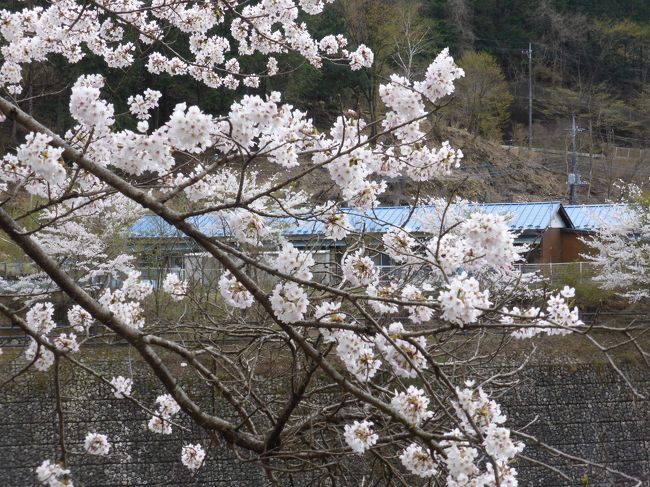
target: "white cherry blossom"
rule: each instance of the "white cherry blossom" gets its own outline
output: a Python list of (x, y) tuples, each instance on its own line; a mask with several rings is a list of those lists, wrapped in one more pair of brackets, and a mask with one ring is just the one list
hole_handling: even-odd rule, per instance
[(58, 351), (65, 352), (75, 353), (79, 351), (79, 346), (76, 335), (72, 333), (67, 334), (63, 333), (53, 338), (52, 343)]
[(173, 300), (178, 301), (182, 300), (187, 292), (188, 284), (187, 282), (180, 279), (177, 274), (173, 273), (168, 273), (163, 281), (162, 288), (163, 286), (163, 290), (171, 296)]
[(49, 350), (43, 345), (39, 345), (35, 340), (30, 338), (30, 343), (24, 353), (26, 361), (29, 363), (33, 363), (35, 369), (42, 372), (47, 371), (54, 363), (55, 358), (54, 353)]
[(324, 218), (324, 233), (326, 237), (335, 240), (343, 240), (350, 232), (354, 230), (347, 216), (343, 213), (329, 212)]
[(482, 310), (490, 307), (492, 303), (488, 300), (489, 294), (488, 290), (480, 291), (480, 287), (477, 280), (463, 273), (459, 276), (452, 279), (444, 291), (440, 292), (438, 298), (442, 311), (441, 317), (445, 320), (462, 326), (476, 321), (483, 312)]
[(106, 435), (102, 434), (89, 432), (86, 436), (84, 440), (84, 448), (87, 453), (93, 455), (103, 456), (108, 454), (110, 450), (111, 446)]
[(68, 319), (69, 323), (77, 332), (82, 333), (87, 331), (94, 321), (91, 315), (80, 306), (79, 305), (75, 305), (70, 308), (67, 314)]
[(310, 269), (315, 263), (312, 253), (298, 250), (295, 246), (288, 242), (285, 242), (272, 265), (277, 270), (287, 275), (303, 280), (308, 281), (312, 279), (313, 275)]
[(30, 308), (26, 315), (26, 324), (33, 332), (39, 335), (47, 335), (56, 327), (56, 323), (53, 320), (54, 307), (52, 303), (47, 302), (45, 303), (37, 303)]
[(342, 261), (341, 266), (344, 278), (353, 286), (362, 286), (377, 285), (379, 277), (379, 271), (370, 257), (364, 256), (362, 250), (357, 250), (356, 252), (345, 255)]
[(391, 400), (391, 405), (395, 411), (403, 415), (414, 425), (419, 425), (424, 421), (432, 417), (434, 412), (428, 410), (430, 399), (426, 396), (424, 391), (413, 386), (409, 386), (406, 392), (399, 392), (395, 391), (395, 394)]
[(344, 437), (346, 442), (353, 452), (359, 454), (363, 454), (368, 449), (375, 445), (379, 438), (373, 429), (374, 424), (369, 421), (355, 421), (351, 424), (345, 425), (344, 432)]
[(182, 464), (192, 471), (199, 469), (202, 465), (204, 461), (206, 454), (202, 446), (198, 444), (188, 444), (183, 446), (181, 453), (181, 460)]
[(225, 272), (220, 278), (218, 282), (220, 293), (227, 305), (242, 309), (250, 308), (254, 301), (254, 297), (239, 281), (228, 272)]
[(62, 467), (59, 463), (54, 463), (49, 460), (45, 460), (35, 470), (37, 478), (40, 483), (49, 487), (74, 487), (70, 475), (71, 471)]
[(309, 301), (304, 289), (296, 283), (292, 282), (281, 283), (277, 284), (270, 299), (273, 310), (278, 319), (286, 323), (293, 323), (302, 320), (306, 312)]
[(399, 228), (397, 229), (392, 229), (382, 235), (382, 239), (386, 252), (394, 262), (399, 263), (409, 260), (413, 255), (413, 248), (416, 244), (416, 240), (404, 230)]
[(133, 380), (122, 376), (118, 376), (112, 378), (110, 382), (114, 389), (113, 393), (116, 398), (121, 399), (130, 396), (133, 384)]
[(438, 473), (438, 463), (428, 448), (424, 448), (415, 443), (412, 443), (403, 451), (399, 457), (401, 462), (408, 471), (420, 477), (425, 478), (432, 477)]

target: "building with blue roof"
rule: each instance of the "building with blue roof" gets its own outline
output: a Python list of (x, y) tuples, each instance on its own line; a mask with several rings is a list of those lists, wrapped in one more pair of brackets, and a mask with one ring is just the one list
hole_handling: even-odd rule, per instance
[[(515, 244), (528, 244), (530, 249), (526, 256), (528, 263), (550, 263), (574, 260), (577, 254), (564, 255), (563, 239), (574, 234), (574, 225), (570, 216), (559, 201), (545, 202), (509, 203), (492, 203), (469, 205), (466, 210), (508, 215), (510, 230), (516, 234)], [(128, 231), (134, 253), (140, 256), (138, 265), (142, 268), (152, 268), (181, 269), (187, 267), (188, 256), (196, 256), (201, 249), (190, 239), (156, 215), (146, 215), (139, 219)], [(438, 210), (432, 206), (411, 207), (405, 206), (388, 206), (365, 210), (346, 208), (340, 210), (346, 213), (356, 232), (372, 237), (395, 227), (403, 228), (411, 233), (427, 236), (422, 227), (422, 218), (427, 214), (435, 214)], [(346, 246), (345, 241), (335, 241), (325, 238), (322, 223), (318, 221), (299, 221), (289, 218), (279, 218), (270, 223), (279, 227), (284, 237), (298, 247), (318, 251), (320, 260), (338, 262)], [(209, 237), (229, 238), (230, 233), (227, 222), (218, 215), (210, 214), (190, 218), (188, 221)], [(386, 255), (377, 255), (377, 264), (388, 267), (392, 265)]]
[[(509, 222), (510, 228), (513, 232), (538, 231), (552, 227), (562, 227), (572, 225), (569, 218), (560, 202), (535, 202), (531, 203), (502, 203), (469, 205), (469, 209), (494, 214), (505, 214), (511, 217)], [(421, 226), (419, 217), (426, 212), (436, 212), (435, 208), (431, 206), (421, 206), (414, 208), (407, 206), (392, 206), (390, 207), (379, 207), (361, 212), (351, 208), (343, 209), (358, 232), (364, 231), (368, 233), (382, 233), (394, 227), (400, 227), (412, 233), (417, 233), (421, 230)], [(322, 223), (309, 223), (290, 228), (285, 233), (289, 235), (314, 235), (322, 233)]]
[(590, 233), (599, 229), (604, 225), (615, 223), (625, 212), (628, 207), (624, 204), (588, 204), (584, 205), (566, 205), (565, 208), (577, 232), (585, 232)]
[(611, 225), (615, 225), (623, 219), (628, 208), (626, 204), (587, 204), (585, 205), (566, 205), (565, 208), (568, 215), (573, 223), (574, 229), (573, 233), (569, 232), (565, 237), (563, 246), (565, 254), (574, 256), (573, 261), (582, 260), (582, 255), (592, 252), (588, 244), (589, 237), (605, 226)]

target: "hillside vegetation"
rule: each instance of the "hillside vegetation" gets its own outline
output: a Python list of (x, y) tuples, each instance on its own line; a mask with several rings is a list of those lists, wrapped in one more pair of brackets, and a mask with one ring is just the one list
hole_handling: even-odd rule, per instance
[[(467, 73), (450, 102), (441, 107), (432, 123), (432, 143), (448, 137), (453, 144), (462, 148), (468, 157), (459, 182), (470, 196), (485, 200), (562, 199), (566, 196), (567, 150), (571, 148), (571, 117), (577, 117), (576, 151), (582, 154), (578, 161), (578, 171), (589, 185), (580, 190), (580, 200), (594, 202), (614, 197), (615, 180), (644, 181), (650, 176), (650, 161), (646, 149), (650, 135), (650, 86), (648, 82), (650, 47), (650, 3), (644, 0), (611, 1), (596, 0), (340, 0), (328, 6), (323, 16), (305, 19), (317, 37), (343, 32), (354, 45), (367, 44), (375, 53), (375, 64), (368, 70), (354, 71), (327, 61), (319, 71), (289, 54), (278, 60), (285, 76), (263, 80), (259, 88), (240, 87), (239, 91), (213, 90), (187, 79), (150, 75), (144, 67), (148, 53), (138, 52), (138, 60), (128, 71), (107, 69), (103, 63), (92, 56), (65, 70), (63, 58), (29, 66), (22, 107), (62, 133), (73, 126), (66, 107), (71, 84), (81, 72), (102, 72), (107, 78), (107, 96), (125, 101), (125, 94), (145, 85), (162, 92), (161, 104), (152, 118), (153, 127), (168, 118), (177, 102), (194, 103), (214, 114), (225, 114), (232, 101), (243, 93), (282, 91), (284, 100), (306, 111), (322, 127), (339, 115), (341, 107), (354, 106), (368, 121), (381, 118), (383, 110), (377, 87), (392, 71), (415, 79), (442, 48), (447, 47)], [(6, 122), (0, 142), (4, 150), (20, 142), (21, 128)], [(264, 61), (256, 55), (240, 57), (242, 71), (264, 70)], [(398, 180), (384, 203), (393, 203), (404, 198), (404, 188)], [(501, 149), (502, 144), (556, 151), (533, 154)], [(529, 87), (532, 92), (533, 120), (532, 141), (528, 129)], [(20, 9), (22, 2), (0, 0), (0, 8)], [(132, 124), (118, 115), (116, 129)], [(126, 112), (126, 106), (116, 106), (116, 113)], [(426, 191), (437, 192), (434, 183)]]

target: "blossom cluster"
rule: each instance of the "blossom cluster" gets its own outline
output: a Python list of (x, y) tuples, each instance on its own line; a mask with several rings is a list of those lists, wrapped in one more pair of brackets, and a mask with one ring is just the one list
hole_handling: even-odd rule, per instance
[(188, 286), (187, 282), (180, 279), (177, 274), (173, 273), (168, 273), (163, 281), (162, 286), (164, 291), (170, 295), (173, 300), (178, 301), (182, 300), (187, 292), (187, 288)]
[(350, 330), (339, 330), (331, 333), (331, 338), (337, 343), (336, 350), (339, 357), (349, 372), (353, 374), (360, 381), (367, 381), (373, 377), (377, 372), (381, 365), (381, 361), (377, 359), (374, 350), (374, 344), (360, 335)]
[[(101, 1), (96, 5), (82, 7), (73, 1), (58, 2), (46, 8), (40, 7), (27, 8), (16, 12), (0, 11), (1, 26), (0, 35), (14, 48), (5, 51), (4, 62), (0, 69), (0, 82), (13, 94), (21, 93), (22, 65), (35, 61), (42, 61), (52, 54), (61, 54), (71, 63), (79, 62), (89, 53), (99, 56), (110, 68), (125, 68), (134, 62), (135, 45), (127, 33), (129, 26), (136, 33), (138, 41), (146, 46), (160, 40), (165, 41), (170, 28), (170, 36), (183, 35), (189, 49), (187, 57), (176, 54), (168, 57), (154, 50), (149, 55), (147, 67), (151, 73), (158, 74), (164, 72), (172, 76), (189, 75), (213, 88), (224, 87), (232, 89), (238, 88), (241, 77), (247, 86), (257, 87), (256, 74), (242, 74), (236, 59), (226, 55), (231, 51), (237, 51), (240, 55), (281, 53), (289, 48), (301, 54), (314, 66), (320, 66), (322, 55), (337, 55), (348, 59), (353, 70), (372, 63), (373, 53), (363, 45), (353, 52), (344, 51), (347, 41), (341, 36), (327, 36), (319, 41), (313, 38), (299, 18), (301, 11), (309, 15), (321, 13), (324, 1), (304, 1), (262, 2), (246, 5), (236, 11), (236, 3), (223, 10), (200, 3), (193, 4), (158, 2), (149, 5), (139, 0), (121, 0), (116, 2)], [(226, 23), (230, 19), (229, 31), (236, 46), (231, 45), (231, 40), (215, 32), (218, 25)], [(269, 68), (269, 75), (276, 74)]]
[(139, 95), (130, 96), (127, 101), (129, 105), (130, 112), (138, 119), (142, 121), (150, 119), (149, 111), (157, 107), (162, 94), (158, 91), (146, 89), (142, 95), (138, 94)]
[(89, 329), (93, 322), (93, 319), (91, 315), (79, 305), (74, 305), (68, 310), (67, 315), (69, 324), (79, 333), (85, 332)]
[(89, 130), (93, 130), (103, 135), (107, 133), (114, 122), (114, 110), (113, 106), (101, 98), (101, 90), (104, 86), (105, 82), (104, 78), (100, 75), (82, 75), (72, 87), (69, 105), (70, 113), (75, 120), (79, 123), (80, 127)]
[[(415, 442), (408, 445), (399, 456), (401, 462), (408, 471), (423, 478), (433, 477), (439, 474), (444, 468), (447, 472), (446, 485), (453, 487), (470, 487), (474, 486), (493, 487), (500, 485), (517, 486), (517, 471), (511, 467), (511, 460), (524, 449), (524, 445), (519, 442), (513, 442), (510, 437), (510, 430), (502, 426), (506, 418), (501, 413), (499, 405), (488, 396), (480, 387), (475, 389), (472, 381), (468, 381), (464, 389), (456, 388), (457, 400), (452, 403), (461, 427), (445, 433), (445, 439), (438, 444), (445, 451), (443, 456)], [(477, 447), (479, 444), (491, 460), (486, 460)], [(413, 390), (418, 399), (422, 396), (422, 391)], [(493, 471), (496, 465), (497, 472)]]
[(344, 256), (341, 265), (344, 278), (354, 287), (376, 285), (379, 278), (379, 270), (375, 265), (370, 257), (364, 255), (361, 249), (353, 253), (348, 254)]
[(382, 235), (382, 239), (386, 252), (394, 262), (399, 263), (408, 261), (413, 255), (413, 248), (416, 244), (416, 240), (403, 229), (398, 228), (396, 229), (392, 229)]
[(203, 463), (205, 458), (206, 454), (201, 444), (187, 444), (182, 447), (181, 456), (181, 460), (182, 464), (192, 471), (199, 469)]
[(411, 443), (399, 456), (401, 463), (412, 473), (420, 477), (426, 478), (435, 476), (438, 471), (436, 456), (428, 448), (424, 448), (416, 443)]
[(344, 430), (344, 437), (346, 442), (353, 452), (359, 454), (363, 454), (368, 449), (377, 443), (379, 436), (374, 432), (373, 428), (374, 424), (369, 421), (355, 421), (351, 424), (345, 425)]
[[(315, 307), (314, 315), (314, 319), (324, 323), (335, 324), (345, 323), (347, 316), (345, 313), (341, 312), (341, 302), (333, 302), (325, 301)], [(335, 336), (333, 331), (328, 328), (320, 328), (319, 330), (326, 343), (331, 343), (335, 341)]]
[[(371, 298), (375, 298), (399, 300), (398, 285), (392, 281), (391, 283), (381, 283), (377, 285), (371, 285), (366, 288), (367, 295)], [(368, 304), (376, 313), (385, 314), (397, 313), (399, 309), (396, 303), (376, 299), (369, 299)]]
[(49, 349), (52, 347), (61, 352), (75, 353), (79, 351), (79, 346), (75, 333), (64, 333), (54, 336), (49, 335), (57, 326), (53, 319), (54, 307), (52, 303), (48, 302), (34, 304), (26, 313), (25, 322), (27, 326), (39, 339), (31, 337), (28, 345), (25, 351), (25, 358), (28, 362), (32, 363), (35, 369), (41, 371), (46, 371), (53, 365), (55, 358), (53, 351)]
[(428, 410), (428, 406), (430, 401), (423, 390), (412, 385), (404, 392), (399, 392), (395, 391), (395, 394), (391, 400), (391, 405), (395, 411), (406, 417), (408, 421), (416, 426), (427, 420), (433, 416), (433, 412)]
[(303, 319), (305, 313), (306, 313), (309, 302), (308, 297), (303, 287), (292, 281), (282, 283), (278, 283), (275, 288), (270, 298), (272, 308), (277, 318), (281, 321), (287, 323), (294, 323)]
[(45, 335), (51, 332), (56, 326), (56, 324), (53, 320), (54, 307), (52, 303), (48, 302), (43, 303), (38, 303), (34, 305), (27, 311), (25, 319), (27, 325), (31, 331), (38, 335)]
[(103, 456), (108, 454), (110, 450), (111, 446), (106, 435), (102, 434), (89, 432), (86, 436), (84, 440), (84, 448), (87, 453), (93, 455)]
[(449, 433), (449, 437), (474, 437), (478, 432), (483, 436), (482, 446), (494, 462), (498, 470), (495, 474), (492, 462), (486, 462), (484, 473), (479, 467), (477, 461), (479, 454), (477, 449), (461, 442), (449, 440), (445, 446), (446, 457), (445, 461), (449, 475), (447, 480), (449, 485), (460, 486), (480, 485), (491, 486), (497, 485), (495, 475), (498, 475), (500, 485), (517, 485), (517, 471), (510, 466), (511, 460), (524, 449), (524, 445), (520, 442), (514, 443), (510, 437), (510, 430), (502, 426), (506, 419), (501, 413), (499, 405), (486, 394), (481, 387), (473, 388), (473, 381), (467, 381), (465, 389), (456, 388), (456, 393), (458, 400), (452, 403), (460, 422), (461, 429), (454, 430)]
[(426, 294), (433, 289), (429, 284), (425, 283), (421, 289), (412, 284), (405, 285), (401, 294), (402, 299), (408, 302), (417, 302), (422, 304), (404, 306), (409, 313), (409, 319), (414, 323), (422, 323), (430, 320), (433, 315), (433, 297)]
[(453, 402), (454, 408), (460, 421), (461, 428), (466, 432), (471, 434), (476, 426), (483, 433), (487, 433), (487, 429), (490, 424), (501, 424), (505, 422), (506, 418), (501, 412), (500, 407), (496, 401), (490, 399), (487, 393), (481, 388), (473, 389), (473, 381), (468, 381), (464, 389), (456, 388), (457, 401)]
[(133, 380), (122, 376), (112, 377), (110, 383), (114, 390), (114, 396), (119, 399), (121, 399), (130, 396), (133, 384)]
[[(375, 338), (375, 343), (385, 359), (391, 366), (397, 376), (405, 378), (416, 378), (418, 371), (426, 370), (428, 366), (426, 359), (415, 344), (414, 344), (399, 337), (405, 332), (403, 325), (399, 322), (394, 322), (389, 325), (388, 329), (383, 328), (383, 334), (377, 334)], [(421, 336), (416, 338), (412, 339), (422, 349), (426, 349), (426, 339)], [(386, 336), (392, 340), (392, 345), (386, 338)]]
[(34, 339), (30, 339), (30, 343), (24, 353), (26, 361), (32, 363), (35, 369), (41, 371), (47, 371), (54, 363), (55, 358), (54, 353), (49, 350), (44, 346), (40, 344)]
[(24, 165), (32, 171), (38, 176), (55, 185), (63, 183), (66, 177), (66, 172), (62, 163), (62, 157), (63, 149), (54, 147), (50, 144), (52, 139), (47, 135), (39, 133), (29, 133), (25, 138), (25, 142), (17, 148), (15, 158), (11, 155), (5, 156), (5, 163), (10, 161), (17, 162)]
[(157, 414), (152, 416), (147, 425), (149, 430), (156, 433), (165, 434), (172, 434), (172, 426), (171, 419), (180, 411), (180, 407), (170, 394), (157, 396), (156, 403), (158, 405)]
[(49, 487), (73, 487), (73, 483), (70, 474), (70, 470), (64, 468), (57, 463), (53, 463), (49, 460), (45, 460), (35, 470), (37, 478), (40, 483)]
[(262, 244), (265, 237), (269, 235), (270, 231), (264, 221), (264, 219), (257, 214), (244, 209), (238, 209), (230, 214), (228, 219), (233, 237), (242, 243), (258, 246)]
[(483, 312), (487, 308), (492, 304), (489, 300), (489, 290), (481, 291), (479, 283), (475, 278), (469, 277), (464, 272), (462, 274), (452, 279), (446, 286), (446, 290), (441, 291), (438, 298), (442, 311), (441, 317), (445, 320), (461, 326), (475, 322)]
[(558, 294), (549, 296), (545, 313), (535, 306), (523, 311), (514, 306), (511, 310), (503, 308), (500, 323), (507, 325), (517, 325), (521, 326), (511, 334), (517, 338), (531, 338), (542, 333), (549, 335), (564, 335), (572, 333), (575, 328), (584, 325), (579, 316), (579, 309), (575, 306), (571, 307), (570, 300), (575, 297), (575, 289), (566, 285)]
[(62, 352), (69, 352), (74, 353), (79, 351), (79, 346), (76, 335), (72, 333), (62, 333), (52, 339), (52, 343), (56, 349)]
[[(340, 329), (319, 328), (325, 343), (335, 343), (337, 355), (348, 371), (360, 381), (365, 382), (374, 377), (381, 365), (381, 361), (376, 356), (374, 351), (375, 343), (352, 330)], [(315, 307), (314, 318), (324, 323), (336, 325), (346, 323), (347, 318), (346, 314), (340, 311), (341, 303), (324, 302)]]
[(308, 281), (312, 279), (313, 275), (310, 269), (315, 263), (312, 253), (297, 250), (290, 242), (285, 242), (272, 265), (274, 269), (292, 277), (303, 280)]
[(330, 210), (324, 215), (323, 220), (324, 227), (323, 229), (325, 237), (334, 240), (343, 240), (348, 234), (354, 230), (352, 225), (349, 220), (348, 216), (344, 213), (337, 212), (334, 210)]
[(572, 299), (575, 295), (575, 289), (565, 286), (559, 294), (550, 296), (547, 302), (546, 313), (546, 322), (554, 324), (559, 327), (552, 330), (547, 330), (547, 334), (566, 334), (571, 333), (573, 328), (584, 324), (579, 318), (579, 311), (577, 306), (571, 307), (568, 300)]
[(220, 293), (227, 305), (232, 306), (236, 308), (245, 309), (253, 305), (254, 299), (251, 293), (234, 277), (228, 272), (224, 272), (221, 276), (218, 282)]
[[(474, 273), (485, 273), (491, 270), (510, 270), (519, 259), (521, 250), (514, 247), (514, 236), (508, 226), (509, 216), (498, 214), (487, 214), (473, 209), (469, 206), (460, 202), (448, 208), (447, 203), (435, 199), (432, 203), (434, 210), (423, 214), (418, 217), (423, 228), (434, 236), (426, 243), (426, 257), (433, 267), (448, 276), (461, 270)], [(445, 220), (441, 221), (440, 215), (445, 215)], [(442, 229), (444, 233), (439, 237)]]
[(144, 312), (141, 306), (141, 301), (154, 291), (151, 284), (142, 280), (140, 271), (131, 271), (127, 278), (122, 284), (121, 288), (113, 291), (106, 289), (100, 298), (99, 303), (106, 307), (119, 319), (128, 326), (136, 329), (140, 329), (144, 326), (145, 322)]

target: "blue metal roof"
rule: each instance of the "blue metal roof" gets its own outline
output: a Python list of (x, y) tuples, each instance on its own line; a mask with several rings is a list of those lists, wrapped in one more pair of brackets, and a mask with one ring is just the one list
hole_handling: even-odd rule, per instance
[[(542, 230), (550, 226), (554, 217), (559, 216), (567, 227), (573, 227), (560, 202), (534, 202), (532, 203), (509, 203), (468, 205), (470, 210), (482, 211), (489, 214), (501, 214), (510, 216), (509, 226), (511, 231)], [(342, 212), (347, 213), (350, 222), (358, 232), (364, 231), (368, 233), (381, 233), (395, 227), (400, 227), (412, 232), (419, 232), (421, 228), (418, 217), (430, 212), (437, 212), (435, 206), (421, 206), (413, 209), (407, 206), (397, 207), (379, 207), (363, 212), (349, 208), (342, 209)], [(322, 224), (318, 222), (309, 222), (286, 230), (284, 234), (293, 235), (312, 235), (322, 233)]]
[[(350, 223), (357, 232), (374, 233), (382, 233), (396, 226), (405, 228), (409, 231), (419, 231), (420, 225), (415, 216), (424, 212), (422, 207), (416, 208), (410, 219), (409, 217), (410, 207), (379, 207), (367, 211), (351, 208), (342, 208), (341, 212), (347, 214)], [(317, 235), (323, 233), (323, 224), (319, 221), (315, 222), (300, 222), (296, 225), (292, 226), (287, 225), (288, 228), (283, 232), (287, 235)]]
[[(529, 230), (544, 230), (550, 226), (556, 216), (562, 219), (567, 228), (573, 228), (571, 221), (560, 202), (534, 202), (530, 203), (507, 203), (470, 205), (468, 209), (481, 211), (491, 214), (502, 214), (511, 216), (509, 223), (510, 230), (518, 232)], [(437, 210), (434, 206), (421, 206), (414, 209), (407, 206), (398, 206), (394, 207), (379, 207), (366, 211), (350, 208), (340, 210), (347, 214), (351, 223), (357, 232), (374, 233), (382, 233), (394, 227), (401, 227), (411, 232), (417, 232), (422, 229), (418, 217)], [(137, 238), (180, 237), (182, 233), (155, 215), (142, 216), (131, 228), (128, 236)], [(283, 234), (290, 236), (315, 236), (323, 233), (323, 224), (319, 222), (299, 222), (290, 218), (278, 218), (273, 225), (284, 227)], [(187, 220), (208, 236), (223, 236), (229, 234), (225, 220), (215, 215), (202, 215)]]
[(572, 228), (571, 221), (560, 202), (529, 202), (525, 203), (505, 203), (483, 204), (476, 205), (475, 208), (490, 214), (508, 214), (512, 216), (509, 222), (510, 229), (519, 231), (532, 230), (542, 230), (551, 226), (553, 220), (556, 216), (560, 218), (567, 227)]
[(628, 205), (620, 204), (594, 204), (590, 205), (565, 205), (566, 211), (574, 225), (575, 229), (579, 231), (593, 231), (599, 229), (603, 224), (614, 223), (619, 219), (621, 214), (626, 211)]
[[(145, 215), (138, 220), (129, 230), (128, 235), (132, 238), (176, 238), (180, 237), (184, 234), (157, 215)], [(187, 221), (194, 226), (204, 234), (212, 237), (217, 236), (224, 236), (226, 233), (225, 223), (223, 219), (214, 215), (202, 215), (188, 218)]]

